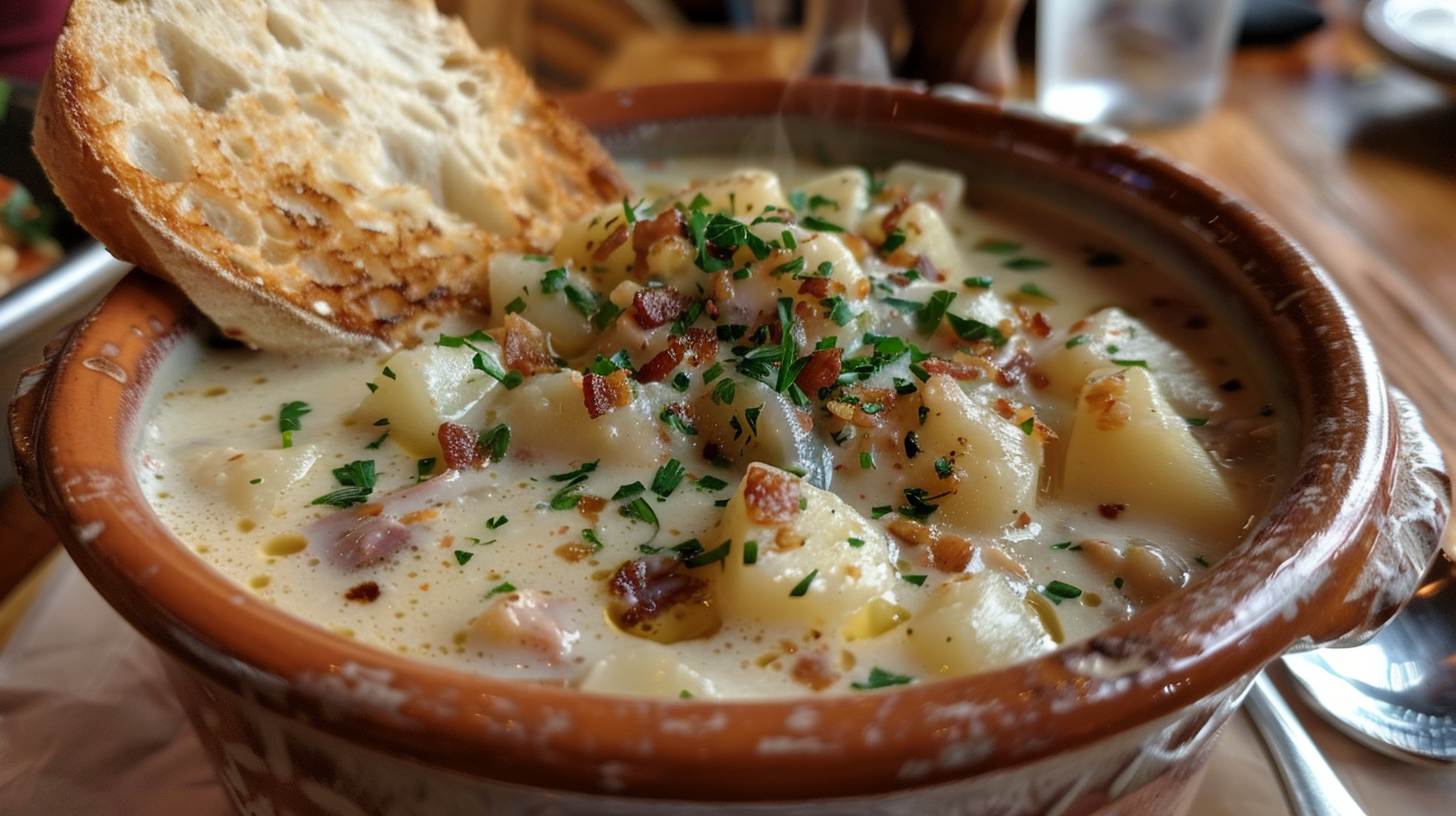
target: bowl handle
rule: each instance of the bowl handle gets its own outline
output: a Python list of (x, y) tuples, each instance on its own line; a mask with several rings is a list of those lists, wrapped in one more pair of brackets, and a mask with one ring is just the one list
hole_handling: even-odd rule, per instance
[[(1372, 636), (1409, 600), (1432, 561), (1441, 555), (1451, 504), (1451, 482), (1441, 450), (1425, 429), (1418, 411), (1402, 392), (1390, 389), (1395, 447), (1394, 470), (1388, 510), (1376, 520), (1375, 538), (1362, 569), (1346, 593), (1346, 599), (1372, 599), (1367, 603), (1344, 602), (1323, 633), (1311, 636), (1315, 644), (1334, 646), (1357, 645)], [(1456, 561), (1456, 547), (1446, 542), (1447, 554)]]
[(65, 327), (44, 347), (42, 361), (22, 371), (10, 409), (8, 420), (16, 470), (22, 487), (31, 503), (44, 514), (44, 494), (38, 478), (40, 467), (39, 420), (56, 364), (75, 327), (73, 323)]

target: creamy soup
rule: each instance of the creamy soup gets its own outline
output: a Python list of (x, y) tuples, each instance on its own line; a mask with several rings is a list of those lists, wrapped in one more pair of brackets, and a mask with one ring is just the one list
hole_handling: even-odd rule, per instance
[(383, 360), (287, 357), (231, 348), (198, 349), (145, 427), (138, 454), (145, 489), (164, 521), (203, 558), (262, 600), (349, 638), (473, 671), (608, 692), (679, 697), (746, 697), (858, 691), (986, 670), (1089, 636), (1194, 579), (1243, 537), (1268, 503), (1278, 469), (1274, 399), (1226, 325), (1140, 250), (1077, 222), (1011, 202), (966, 205), (960, 176), (907, 163), (881, 171), (804, 169), (788, 176), (687, 161), (634, 168), (642, 200), (623, 202), (569, 227), (551, 256), (498, 256), (491, 264), (492, 314)]

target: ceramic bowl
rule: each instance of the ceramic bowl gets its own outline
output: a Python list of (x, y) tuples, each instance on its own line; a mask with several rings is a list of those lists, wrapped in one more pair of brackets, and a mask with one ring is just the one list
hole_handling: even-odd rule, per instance
[(298, 621), (245, 593), (199, 560), (158, 521), (136, 486), (131, 454), (141, 418), (164, 383), (168, 359), (207, 330), (176, 290), (144, 274), (130, 276), (23, 384), (11, 416), (24, 483), (32, 499), (58, 527), (74, 560), (112, 605), (159, 648), (173, 683), (240, 813), (823, 814), (1171, 814), (1184, 808), (1221, 726), (1236, 708), (1253, 674), (1285, 649), (1360, 638), (1394, 612), (1435, 552), (1449, 506), (1449, 483), (1438, 451), (1405, 400), (1388, 389), (1354, 315), (1311, 259), (1255, 214), (1204, 180), (1125, 141), (1029, 114), (902, 89), (801, 82), (642, 89), (567, 99), (569, 107), (622, 156), (740, 151), (766, 161), (788, 148), (871, 165), (908, 156), (965, 171), (972, 189), (1005, 187), (1066, 205), (1176, 262), (1258, 350), (1292, 420), (1289, 474), (1280, 498), (1248, 540), (1191, 585), (1097, 637), (994, 672), (862, 694), (760, 702), (622, 699), (476, 676), (371, 648)]

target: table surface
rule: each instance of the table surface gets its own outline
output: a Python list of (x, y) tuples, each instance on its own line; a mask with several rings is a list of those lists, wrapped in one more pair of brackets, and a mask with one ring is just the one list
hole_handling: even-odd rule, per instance
[[(1456, 99), (1437, 85), (1386, 63), (1362, 38), (1349, 14), (1336, 11), (1331, 25), (1289, 47), (1242, 50), (1234, 59), (1227, 95), (1220, 106), (1195, 124), (1132, 133), (1135, 137), (1213, 179), (1262, 212), (1308, 250), (1344, 290), (1367, 329), (1391, 383), (1406, 392), (1423, 412), (1428, 428), (1448, 455), (1456, 451), (1456, 323), (1449, 318), (1456, 309)], [(14, 591), (54, 547), (54, 535), (15, 489), (0, 495), (0, 600), (0, 646), (31, 593)], [(608, 70), (611, 83), (624, 84), (655, 76), (643, 70), (661, 71), (661, 42), (645, 48), (641, 71), (633, 68), (631, 53), (625, 50)], [(723, 64), (743, 64), (734, 56)]]

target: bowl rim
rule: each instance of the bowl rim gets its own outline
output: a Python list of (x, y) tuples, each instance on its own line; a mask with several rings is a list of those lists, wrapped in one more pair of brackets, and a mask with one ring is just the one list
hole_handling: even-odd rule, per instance
[[(1300, 460), (1284, 497), (1253, 534), (1198, 581), (1096, 637), (999, 670), (864, 694), (760, 701), (656, 700), (611, 697), (476, 675), (348, 641), (257, 601), (194, 555), (151, 514), (130, 473), (131, 446), (148, 380), (201, 320), (175, 289), (134, 272), (76, 329), (52, 365), (34, 432), (37, 463), (26, 486), (53, 519), (81, 570), (133, 625), (192, 670), (287, 715), (382, 751), (482, 777), (558, 789), (692, 800), (804, 799), (883, 793), (1013, 767), (1089, 746), (1112, 733), (1153, 725), (1211, 694), (1234, 687), (1298, 639), (1337, 637), (1370, 615), (1371, 598), (1354, 578), (1376, 541), (1396, 445), (1384, 381), (1352, 311), (1311, 258), (1266, 222), (1213, 184), (1135, 144), (1001, 105), (939, 98), (912, 89), (812, 81), (646, 87), (563, 99), (566, 109), (599, 133), (670, 118), (791, 114), (870, 118), (920, 138), (993, 144), (1011, 153), (1183, 214), (1196, 238), (1231, 254), (1271, 320), (1303, 342), (1278, 351), (1300, 405)], [(1199, 607), (1191, 598), (1217, 590), (1233, 601), (1222, 612)], [(1004, 717), (993, 701), (1028, 700), (1025, 717)], [(765, 748), (778, 739), (798, 742), (786, 757)], [(971, 744), (991, 749), (965, 757), (954, 748)], [(712, 754), (703, 754), (704, 734), (712, 734)], [(1026, 739), (1028, 722), (1042, 730)]]

